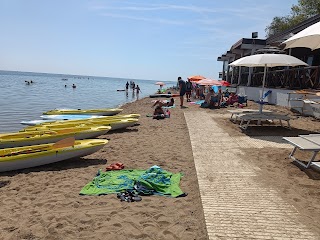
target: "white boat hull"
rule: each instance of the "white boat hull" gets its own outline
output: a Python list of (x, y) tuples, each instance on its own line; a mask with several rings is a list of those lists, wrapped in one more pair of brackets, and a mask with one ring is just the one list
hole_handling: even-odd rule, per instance
[[(111, 123), (110, 126), (111, 126), (111, 130), (110, 131), (122, 129), (124, 129), (128, 127), (134, 126), (134, 125), (138, 123), (136, 122), (114, 122), (116, 123)], [(103, 125), (105, 125), (104, 123)]]
[(50, 120), (72, 120), (87, 119), (103, 117), (104, 116), (98, 115), (88, 115), (74, 114), (76, 115), (68, 114), (63, 114), (59, 115), (43, 115), (39, 116), (43, 119)]
[(41, 119), (43, 120), (34, 120), (26, 121), (22, 121), (19, 123), (23, 125), (34, 126), (40, 124), (41, 124), (49, 122), (53, 122), (57, 120), (47, 120)]
[(27, 155), (25, 159), (20, 159), (13, 161), (6, 161), (0, 162), (0, 172), (10, 171), (15, 170), (27, 168), (44, 165), (57, 162), (68, 159), (89, 155), (101, 149), (104, 145), (97, 145), (99, 146), (94, 146), (90, 148), (79, 149), (79, 150), (71, 148), (62, 150), (62, 151), (57, 149), (57, 151), (55, 152), (51, 152), (47, 155), (41, 156), (34, 156), (34, 158), (31, 154), (29, 158)]

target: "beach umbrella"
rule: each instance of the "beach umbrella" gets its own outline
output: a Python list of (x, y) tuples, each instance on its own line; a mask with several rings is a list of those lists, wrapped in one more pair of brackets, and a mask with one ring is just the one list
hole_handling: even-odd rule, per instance
[(202, 85), (206, 85), (211, 86), (215, 85), (216, 86), (222, 86), (222, 83), (221, 85), (220, 81), (212, 79), (204, 78), (206, 79), (199, 80), (197, 83), (197, 84)]
[[(267, 67), (286, 66), (297, 66), (302, 65), (307, 66), (309, 65), (299, 59), (289, 55), (281, 54), (257, 54), (255, 55), (254, 55), (243, 57), (229, 64), (229, 65), (234, 66), (258, 67), (264, 67), (264, 72), (263, 79), (261, 96), (260, 101), (262, 102), (263, 98), (266, 74)], [(262, 113), (262, 104), (260, 104), (260, 107), (259, 112)]]
[(157, 85), (162, 86), (166, 84), (163, 82), (156, 82), (155, 85)]
[(196, 76), (191, 76), (187, 78), (191, 80), (189, 81), (195, 82), (199, 81), (203, 79), (205, 79), (205, 77), (200, 75), (194, 75)]
[(221, 84), (221, 86), (226, 86), (227, 87), (231, 85), (229, 82), (222, 80), (218, 82), (222, 83)]
[(320, 48), (320, 22), (318, 22), (314, 24), (296, 34), (285, 41), (284, 40), (283, 44), (286, 44), (285, 49), (288, 48), (302, 47), (309, 48), (312, 50)]

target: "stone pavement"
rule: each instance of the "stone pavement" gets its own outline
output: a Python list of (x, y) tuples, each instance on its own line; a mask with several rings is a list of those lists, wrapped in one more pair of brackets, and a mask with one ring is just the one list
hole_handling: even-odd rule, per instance
[(286, 148), (291, 148), (291, 146), (280, 141), (278, 137), (261, 137), (258, 139), (252, 139), (246, 136), (238, 138), (232, 137), (221, 128), (214, 120), (214, 114), (203, 111), (191, 111), (184, 112), (189, 132), (198, 179), (201, 197), (209, 239), (295, 239), (299, 240), (316, 239), (320, 239), (310, 229), (299, 220), (299, 214), (295, 208), (291, 205), (286, 203), (279, 195), (275, 189), (264, 187), (257, 180), (259, 168), (244, 162), (241, 158), (243, 148), (261, 148), (265, 146), (276, 146)]

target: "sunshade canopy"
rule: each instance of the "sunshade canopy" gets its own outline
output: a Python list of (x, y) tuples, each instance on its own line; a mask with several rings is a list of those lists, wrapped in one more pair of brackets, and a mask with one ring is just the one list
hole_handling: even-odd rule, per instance
[(205, 77), (200, 75), (197, 75), (193, 76), (187, 78), (191, 80), (189, 81), (195, 81), (193, 82), (199, 81), (203, 79), (205, 79)]
[(304, 65), (306, 66), (307, 64), (299, 59), (289, 55), (283, 54), (257, 54), (255, 55), (247, 56), (239, 59), (229, 64), (229, 65), (234, 66), (258, 67), (261, 66), (271, 67), (282, 66), (295, 66)]
[(208, 79), (207, 78), (203, 79), (197, 82), (197, 84), (202, 85), (207, 85), (212, 86), (214, 85), (219, 86), (223, 85), (220, 83), (220, 81), (212, 79)]
[(285, 49), (288, 48), (302, 47), (309, 48), (312, 50), (320, 48), (320, 22), (318, 22), (301, 31), (283, 42), (283, 44), (286, 44)]
[(263, 79), (261, 96), (260, 101), (260, 105), (259, 112), (262, 113), (263, 99), (264, 90), (266, 75), (266, 71), (267, 67), (286, 66), (297, 66), (302, 65), (307, 66), (309, 65), (299, 59), (289, 55), (281, 54), (256, 54), (258, 55), (253, 55), (244, 57), (237, 60), (228, 65), (235, 66), (258, 67), (264, 67), (264, 72)]
[(156, 82), (155, 85), (159, 85), (162, 86), (166, 84), (163, 82)]

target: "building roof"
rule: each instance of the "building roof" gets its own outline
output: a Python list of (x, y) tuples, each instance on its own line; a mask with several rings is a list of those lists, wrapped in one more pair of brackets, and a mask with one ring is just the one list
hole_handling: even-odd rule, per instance
[(232, 46), (230, 50), (239, 49), (252, 49), (257, 46), (254, 45), (260, 45), (265, 46), (266, 44), (266, 40), (264, 39), (245, 38), (244, 38), (241, 39), (233, 45)]
[(217, 61), (228, 61), (235, 58), (237, 54), (240, 55), (243, 51), (247, 50), (263, 48), (266, 44), (266, 40), (264, 39), (244, 38), (242, 38), (234, 44), (232, 46), (229, 51), (228, 51), (217, 58)]

